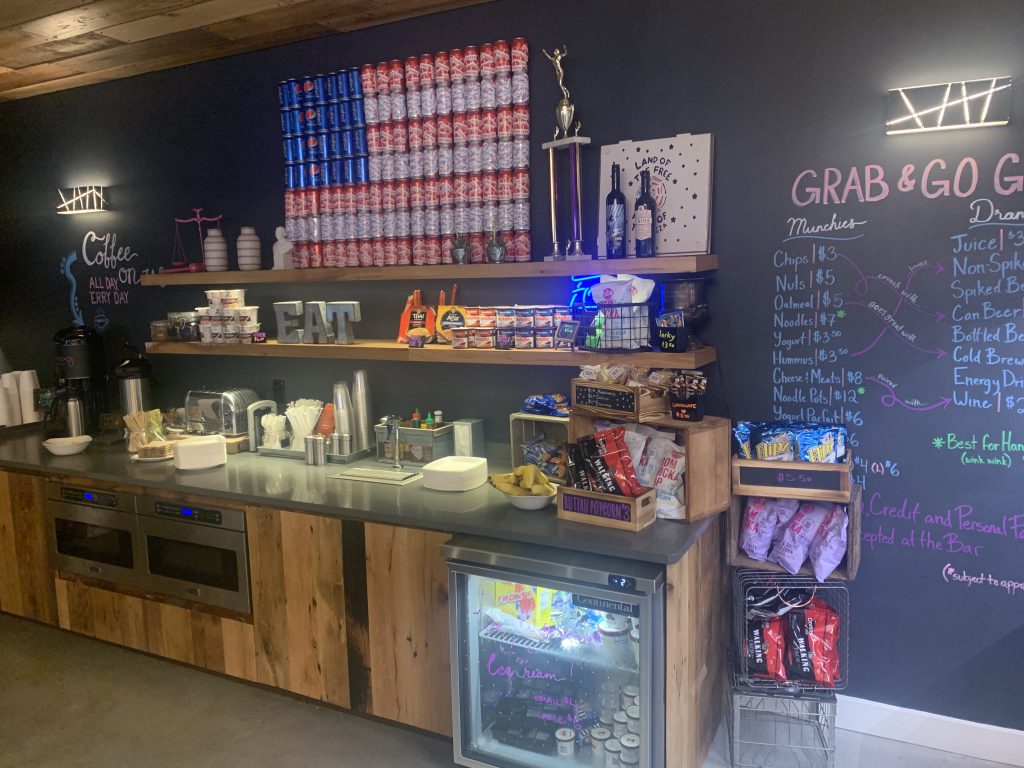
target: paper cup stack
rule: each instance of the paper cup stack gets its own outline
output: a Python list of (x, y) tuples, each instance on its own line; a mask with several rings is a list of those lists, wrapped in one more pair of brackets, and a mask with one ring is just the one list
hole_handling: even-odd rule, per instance
[(226, 271), (228, 267), (227, 250), (227, 244), (222, 232), (219, 228), (210, 228), (204, 241), (204, 261), (206, 271), (214, 272), (217, 271)]
[(241, 271), (261, 269), (260, 241), (253, 227), (241, 227), (241, 233), (237, 240), (237, 250), (238, 266)]

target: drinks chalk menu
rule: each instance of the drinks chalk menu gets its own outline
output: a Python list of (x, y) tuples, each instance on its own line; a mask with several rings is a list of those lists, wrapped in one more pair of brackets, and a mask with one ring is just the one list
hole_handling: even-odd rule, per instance
[(794, 168), (775, 242), (767, 245), (771, 266), (771, 405), (773, 418), (847, 423), (855, 456), (855, 479), (865, 485), (861, 574), (852, 586), (851, 695), (914, 706), (929, 698), (945, 711), (978, 720), (978, 707), (1001, 711), (987, 720), (1024, 728), (1024, 714), (1011, 705), (1013, 687), (991, 677), (996, 668), (1005, 682), (1024, 679), (1019, 649), (1024, 602), (1024, 236), (1024, 153), (1010, 151), (917, 158), (915, 146), (904, 142), (909, 157), (842, 167)]

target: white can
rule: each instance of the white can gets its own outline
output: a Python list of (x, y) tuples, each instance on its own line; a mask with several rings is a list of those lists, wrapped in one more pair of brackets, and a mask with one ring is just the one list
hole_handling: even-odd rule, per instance
[(493, 77), (482, 77), (480, 84), (480, 108), (485, 109), (494, 109), (497, 105), (496, 85)]
[[(465, 82), (453, 82), (451, 88), (451, 99), (450, 104), (452, 112), (459, 114), (467, 112), (466, 89)], [(440, 108), (440, 98), (438, 107)]]
[(515, 169), (525, 168), (529, 167), (530, 151), (529, 141), (526, 139), (515, 139), (512, 144), (512, 164)]
[(482, 164), (482, 145), (478, 142), (468, 143), (468, 173), (473, 174), (482, 173), (483, 169)]
[(454, 172), (454, 154), (453, 147), (449, 145), (437, 147), (438, 169), (438, 175), (443, 176), (451, 176)]
[(616, 740), (628, 732), (628, 716), (624, 711), (620, 710), (613, 715), (613, 734)]
[(423, 151), (423, 175), (427, 178), (434, 178), (439, 174), (440, 170), (439, 147), (426, 147)]
[(445, 206), (440, 209), (440, 235), (451, 235), (455, 233), (455, 218), (454, 209), (449, 206)]
[(620, 705), (622, 709), (626, 710), (634, 704), (634, 699), (640, 694), (640, 690), (638, 686), (630, 684), (631, 685), (625, 685), (622, 689), (620, 699)]
[(511, 80), (511, 89), (512, 103), (517, 104), (527, 104), (529, 101), (529, 80), (526, 72), (513, 72)]
[[(405, 94), (401, 92), (393, 92), (390, 97), (391, 103), (391, 120), (406, 120), (408, 116)], [(515, 75), (513, 78), (513, 85), (515, 82)]]
[(413, 88), (406, 93), (406, 110), (409, 119), (420, 118), (422, 115), (422, 99), (420, 90)]
[(365, 122), (369, 125), (378, 124), (380, 120), (379, 115), (379, 103), (377, 94), (364, 94), (364, 108)]
[[(442, 83), (437, 83), (435, 90), (435, 106), (437, 115), (449, 115), (452, 111), (452, 91), (448, 84)], [(424, 110), (424, 115), (429, 114)]]
[(509, 106), (512, 102), (512, 82), (509, 73), (499, 73), (495, 81), (496, 106)]
[(395, 236), (401, 238), (410, 236), (411, 226), (411, 214), (409, 210), (402, 208), (395, 211)]
[(428, 237), (433, 236), (438, 236), (441, 234), (440, 229), (440, 211), (436, 208), (426, 209), (425, 216), (425, 233)]
[(506, 140), (501, 140), (497, 142), (497, 166), (498, 170), (512, 170), (513, 166), (513, 142), (510, 138)]
[(479, 81), (473, 80), (465, 82), (465, 103), (467, 112), (471, 112), (479, 110), (481, 106), (481, 86)]
[(381, 154), (370, 154), (368, 160), (368, 174), (370, 182), (377, 182), (381, 181), (381, 175), (382, 171), (381, 166)]
[(426, 217), (425, 210), (421, 209), (412, 209), (410, 213), (410, 232), (412, 237), (420, 237), (425, 235)]
[(366, 240), (371, 238), (371, 217), (369, 211), (360, 211), (356, 214), (357, 220), (357, 225), (356, 230), (358, 239), (362, 239)]
[(484, 141), (481, 145), (481, 167), (484, 172), (497, 170), (498, 166), (498, 151), (497, 142), (493, 141)]
[[(429, 117), (434, 116), (437, 112), (437, 98), (435, 88), (431, 86), (423, 86), (420, 91), (420, 109), (423, 117)], [(449, 109), (450, 107), (450, 96), (449, 98)]]
[(512, 222), (511, 229), (526, 230), (530, 229), (530, 205), (528, 201), (517, 201), (510, 203), (505, 203), (511, 208)]
[(383, 215), (381, 211), (373, 211), (369, 213), (370, 223), (369, 231), (371, 238), (380, 238), (384, 237)]
[(386, 92), (380, 92), (377, 97), (378, 102), (377, 107), (377, 111), (378, 121), (382, 123), (392, 120), (391, 99), (391, 95)]
[(396, 152), (394, 156), (394, 171), (393, 178), (396, 180), (402, 180), (410, 178), (410, 158), (408, 153), (404, 152)]
[(392, 181), (395, 177), (395, 164), (394, 155), (391, 153), (386, 153), (381, 156), (381, 181)]
[(417, 179), (424, 177), (424, 151), (421, 149), (414, 149), (409, 152), (409, 178)]
[(575, 754), (575, 731), (570, 728), (559, 728), (555, 733), (555, 737), (557, 745), (557, 753), (560, 758), (572, 758)]

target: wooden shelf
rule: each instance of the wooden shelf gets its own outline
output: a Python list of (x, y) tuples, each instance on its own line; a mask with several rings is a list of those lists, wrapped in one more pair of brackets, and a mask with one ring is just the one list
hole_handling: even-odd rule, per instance
[(665, 255), (650, 259), (633, 259), (487, 264), (373, 267), (357, 267), (306, 269), (147, 274), (141, 277), (141, 284), (147, 286), (204, 285), (230, 285), (337, 282), (352, 281), (447, 280), (501, 278), (541, 278), (564, 277), (582, 274), (613, 274), (624, 272), (646, 275), (686, 274), (718, 269), (718, 257), (713, 254)]
[(210, 345), (193, 342), (146, 342), (146, 353), (160, 355), (232, 356), (327, 359), (383, 360), (467, 364), (557, 366), (573, 367), (587, 364), (625, 362), (646, 367), (697, 368), (716, 361), (716, 352), (712, 346), (694, 352), (678, 353), (650, 352), (624, 353), (591, 352), (560, 350), (511, 350), (457, 349), (443, 345), (432, 345), (414, 350), (405, 345), (383, 340), (367, 340), (348, 345), (316, 344), (282, 344), (272, 341), (262, 344), (224, 344)]

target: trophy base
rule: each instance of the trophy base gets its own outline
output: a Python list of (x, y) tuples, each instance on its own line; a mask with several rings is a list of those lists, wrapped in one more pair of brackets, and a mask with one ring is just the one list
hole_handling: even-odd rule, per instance
[(593, 256), (582, 252), (577, 253), (570, 253), (565, 256), (563, 260), (570, 261), (586, 261), (593, 260)]

